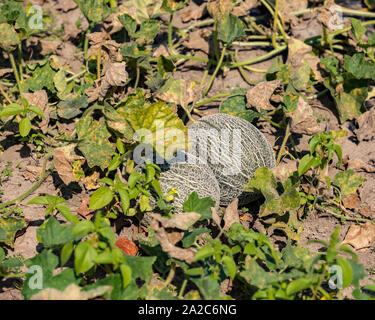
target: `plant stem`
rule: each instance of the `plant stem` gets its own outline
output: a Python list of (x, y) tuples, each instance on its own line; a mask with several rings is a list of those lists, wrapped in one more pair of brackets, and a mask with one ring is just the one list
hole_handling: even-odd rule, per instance
[(97, 60), (97, 79), (100, 79), (101, 75), (101, 48), (98, 49)]
[(0, 91), (4, 97), (8, 102), (10, 105), (12, 103), (11, 99), (9, 97), (6, 93), (2, 88), (0, 85)]
[(215, 21), (214, 30), (214, 49), (217, 62), (218, 60), (219, 62), (219, 57), (218, 40), (218, 28), (217, 21)]
[(136, 90), (137, 89), (140, 77), (140, 68), (138, 64), (138, 62), (136, 62), (136, 78), (134, 86), (134, 90)]
[(176, 268), (176, 265), (173, 261), (171, 264), (171, 268), (167, 278), (165, 282), (163, 284), (161, 289), (165, 288), (166, 287), (170, 284), (174, 277)]
[(272, 44), (275, 49), (277, 49), (278, 46), (276, 41), (277, 31), (278, 20), (278, 16), (279, 0), (275, 0), (275, 4), (274, 21), (272, 33)]
[(267, 71), (267, 69), (260, 69), (248, 66), (244, 65), (246, 66), (243, 66), (243, 68), (248, 70), (249, 71), (260, 73), (266, 73)]
[(212, 97), (206, 99), (202, 101), (202, 100), (197, 102), (196, 106), (195, 107), (197, 108), (213, 101), (217, 100), (219, 98), (223, 97), (227, 97), (231, 95), (230, 93), (222, 93), (224, 94), (219, 94)]
[(261, 41), (243, 42), (238, 42), (236, 41), (231, 44), (242, 47), (246, 47), (263, 46), (270, 46), (270, 42), (265, 41)]
[(188, 281), (189, 280), (185, 279), (184, 280), (179, 293), (178, 298), (182, 299), (183, 295), (184, 292)]
[(290, 120), (288, 120), (288, 123), (286, 129), (285, 135), (281, 146), (277, 157), (276, 164), (277, 165), (279, 164), (283, 153), (287, 142), (289, 137), (291, 133), (290, 132)]
[[(245, 72), (241, 66), (238, 66), (238, 71), (239, 69), (240, 74), (245, 81), (249, 84), (251, 85), (255, 85), (255, 81), (250, 80), (247, 76)], [(238, 50), (236, 50), (235, 53), (235, 62), (238, 62)]]
[(10, 52), (8, 52), (9, 57), (13, 70), (16, 80), (19, 91), (21, 96), (22, 96), (22, 93), (20, 80), (17, 68), (13, 54)]
[(168, 43), (171, 54), (175, 54), (175, 51), (173, 47), (172, 37), (173, 29), (172, 23), (173, 17), (173, 13), (171, 13), (170, 16), (168, 28)]
[(89, 40), (87, 36), (91, 31), (91, 25), (86, 32), (85, 36), (84, 47), (84, 57), (86, 69), (88, 72), (88, 44)]
[[(287, 42), (289, 38), (286, 34), (284, 28), (278, 19), (277, 18), (276, 22), (279, 29), (282, 35), (285, 42)], [(265, 6), (272, 16), (275, 16), (275, 13), (271, 7), (268, 3), (267, 0), (260, 0), (261, 3)], [(283, 17), (280, 17), (280, 21), (281, 19)]]
[(66, 81), (69, 82), (74, 80), (78, 78), (82, 75), (86, 73), (87, 72), (86, 68), (85, 70), (83, 70), (76, 74), (71, 77), (67, 78)]
[[(368, 17), (372, 18), (375, 17), (375, 12), (363, 11), (351, 9), (339, 6), (339, 9), (343, 14), (347, 15), (363, 17)], [(291, 12), (290, 14), (295, 16), (299, 16), (307, 13), (311, 13), (315, 12), (318, 8), (309, 8), (303, 10)]]
[[(17, 204), (27, 197), (32, 193), (44, 182), (46, 178), (50, 175), (54, 168), (54, 164), (53, 162), (47, 172), (45, 170), (45, 163), (43, 166), (44, 170), (42, 172), (41, 176), (35, 185), (25, 193), (13, 200), (2, 204), (0, 204), (0, 209), (16, 204)], [(46, 158), (45, 162), (47, 160)]]
[(22, 50), (21, 41), (18, 45), (18, 58), (19, 70), (20, 80), (23, 81), (23, 75), (22, 58)]
[(206, 95), (210, 89), (213, 82), (222, 64), (225, 54), (226, 50), (226, 46), (224, 46), (222, 50), (221, 55), (215, 70), (204, 92), (202, 98), (206, 96)]
[(281, 46), (277, 49), (275, 49), (270, 52), (259, 57), (258, 57), (240, 62), (239, 62), (229, 65), (230, 68), (236, 68), (239, 66), (241, 66), (253, 64), (266, 60), (279, 53), (287, 49), (287, 45), (282, 45), (284, 46)]

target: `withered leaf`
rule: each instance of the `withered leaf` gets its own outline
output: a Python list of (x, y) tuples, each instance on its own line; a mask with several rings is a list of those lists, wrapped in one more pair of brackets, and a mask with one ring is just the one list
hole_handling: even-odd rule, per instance
[(37, 293), (30, 298), (32, 300), (86, 300), (101, 296), (111, 291), (113, 286), (100, 286), (91, 290), (83, 291), (81, 287), (74, 283), (68, 285), (63, 291), (53, 288), (47, 288)]
[(225, 211), (224, 218), (223, 218), (225, 223), (223, 229), (225, 231), (229, 230), (233, 223), (238, 222), (240, 222), (238, 210), (238, 198), (237, 198), (230, 204), (229, 204)]
[(367, 222), (363, 225), (360, 225), (352, 224), (349, 229), (347, 234), (343, 242), (343, 244), (349, 244), (355, 248), (355, 249), (359, 249), (368, 247), (375, 238), (375, 226), (371, 222)]
[(104, 77), (102, 77), (102, 80), (100, 88), (99, 97), (104, 98), (106, 94), (111, 87), (121, 87), (126, 85), (128, 81), (129, 77), (127, 72), (125, 68), (126, 64), (125, 62), (120, 62), (122, 63), (114, 62), (116, 63), (111, 63), (107, 64), (105, 69), (103, 71)]
[(151, 222), (151, 228), (155, 231), (155, 235), (161, 246), (164, 252), (168, 253), (172, 258), (175, 258), (180, 260), (185, 261), (190, 264), (193, 262), (196, 251), (190, 248), (185, 249), (181, 248), (175, 246), (169, 241), (167, 232), (163, 229), (165, 228), (159, 226), (159, 222), (155, 219), (154, 218)]
[(367, 111), (361, 115), (357, 118), (358, 129), (354, 131), (359, 141), (369, 141), (375, 138), (375, 108), (371, 108), (371, 109)]
[(258, 84), (252, 88), (247, 91), (246, 95), (247, 103), (247, 107), (251, 107), (251, 106), (255, 107), (258, 112), (261, 112), (261, 110), (271, 110), (275, 108), (270, 104), (270, 99), (273, 94), (277, 88), (281, 87), (281, 80), (273, 80), (275, 81), (262, 82)]
[(199, 213), (193, 212), (184, 212), (179, 214), (173, 215), (171, 219), (169, 219), (165, 218), (160, 215), (154, 213), (149, 215), (161, 223), (163, 228), (177, 228), (181, 230), (185, 230), (189, 229), (192, 225), (198, 221), (201, 216)]
[(83, 157), (79, 156), (74, 152), (75, 144), (71, 144), (63, 147), (56, 148), (53, 153), (54, 159), (55, 168), (63, 182), (67, 185), (75, 180), (73, 173), (72, 165), (76, 160), (80, 160), (84, 161)]
[(45, 132), (46, 134), (50, 116), (50, 112), (48, 104), (48, 98), (47, 94), (45, 90), (39, 90), (32, 93), (25, 93), (23, 94), (24, 98), (28, 101), (29, 105), (33, 105), (38, 107), (42, 110), (45, 117), (40, 123), (40, 128), (44, 134)]
[(296, 108), (293, 112), (287, 113), (291, 120), (291, 125), (290, 129), (293, 133), (302, 134), (312, 135), (320, 132), (324, 129), (318, 124), (316, 117), (314, 117), (312, 107), (301, 97), (299, 97), (298, 102)]
[(374, 173), (375, 171), (375, 167), (368, 164), (363, 161), (364, 160), (358, 159), (351, 159), (347, 161), (347, 170), (351, 170), (350, 169), (360, 172), (358, 171), (363, 171), (369, 173)]

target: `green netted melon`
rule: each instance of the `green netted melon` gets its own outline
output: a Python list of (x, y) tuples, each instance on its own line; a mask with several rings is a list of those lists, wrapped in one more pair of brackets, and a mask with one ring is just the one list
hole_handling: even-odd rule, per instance
[[(202, 160), (202, 154), (199, 148), (206, 150), (206, 156), (204, 158), (216, 177), (220, 187), (220, 204), (225, 205), (231, 203), (237, 196), (242, 205), (254, 200), (255, 194), (243, 193), (243, 189), (255, 172), (260, 167), (266, 167), (271, 168), (275, 167), (275, 160), (273, 151), (271, 145), (260, 131), (248, 121), (237, 117), (225, 114), (213, 114), (202, 118), (192, 124), (189, 129), (189, 138), (191, 143), (190, 152)], [(227, 145), (219, 142), (225, 140), (229, 141)], [(220, 140), (220, 136), (225, 138)]]
[(161, 173), (159, 180), (162, 191), (165, 193), (169, 192), (172, 188), (177, 190), (173, 204), (176, 209), (176, 212), (183, 212), (183, 204), (188, 198), (191, 193), (195, 191), (200, 198), (209, 197), (214, 201), (217, 209), (218, 209), (220, 202), (220, 188), (215, 176), (209, 166), (202, 164), (192, 164), (185, 162), (177, 162), (170, 165), (170, 170)]

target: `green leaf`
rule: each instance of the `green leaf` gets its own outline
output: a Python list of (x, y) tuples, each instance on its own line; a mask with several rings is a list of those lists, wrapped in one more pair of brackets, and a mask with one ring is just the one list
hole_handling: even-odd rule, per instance
[(344, 65), (343, 66), (346, 71), (350, 73), (357, 79), (375, 79), (375, 63), (371, 61), (366, 60), (365, 55), (362, 53), (357, 53), (352, 56), (345, 55), (344, 61)]
[(42, 110), (38, 107), (33, 105), (30, 105), (28, 108), (28, 110), (33, 112), (38, 115), (42, 118), (45, 119), (45, 117)]
[(191, 279), (195, 284), (198, 288), (200, 292), (205, 300), (221, 300), (220, 291), (220, 287), (219, 283), (210, 277), (205, 277), (197, 279), (191, 278)]
[(74, 223), (76, 223), (80, 221), (79, 218), (73, 215), (70, 210), (66, 205), (62, 204), (57, 204), (56, 207), (57, 210), (64, 216), (67, 221)]
[(48, 199), (44, 196), (38, 196), (34, 198), (27, 202), (27, 204), (41, 204), (48, 205), (49, 203)]
[(232, 43), (245, 34), (244, 32), (245, 30), (245, 26), (244, 24), (238, 17), (231, 14), (224, 14), (218, 21), (218, 39), (222, 41), (225, 45), (229, 47)]
[[(238, 94), (238, 95), (230, 97), (224, 101), (221, 105), (219, 110), (221, 114), (222, 113), (223, 113), (239, 117), (249, 121), (250, 122), (254, 121), (253, 120), (262, 116), (262, 113), (260, 113), (252, 109), (247, 109), (246, 106), (246, 100), (245, 95), (241, 94)], [(231, 94), (234, 94), (238, 93), (244, 90), (233, 90)]]
[(25, 117), (26, 118), (22, 118), (19, 124), (19, 130), (20, 134), (22, 137), (26, 137), (29, 133), (31, 129), (31, 122), (29, 118)]
[(136, 41), (138, 45), (143, 46), (152, 43), (154, 39), (158, 33), (160, 28), (160, 22), (156, 20), (147, 20), (149, 21), (144, 21), (141, 23), (139, 31), (136, 34)]
[(152, 276), (153, 272), (152, 266), (156, 260), (156, 257), (146, 257), (134, 256), (126, 255), (126, 260), (127, 264), (131, 267), (132, 271), (132, 275), (133, 279), (135, 279), (139, 278), (145, 281), (147, 281)]
[(0, 26), (0, 46), (4, 51), (9, 52), (13, 51), (20, 42), (19, 36), (12, 26), (7, 23), (1, 23)]
[(123, 288), (127, 287), (131, 280), (132, 276), (132, 271), (131, 267), (130, 267), (126, 264), (121, 264), (120, 267), (120, 272), (121, 272)]
[(233, 280), (235, 278), (237, 269), (236, 264), (233, 258), (229, 256), (224, 256), (222, 259), (222, 261), (224, 265), (224, 269), (229, 277)]
[(95, 226), (94, 223), (89, 220), (83, 220), (74, 225), (72, 232), (72, 236), (77, 238), (82, 237), (94, 231), (95, 230)]
[(310, 154), (306, 154), (300, 161), (298, 165), (298, 172), (299, 176), (301, 176), (311, 168), (315, 160), (315, 157)]
[(203, 260), (214, 255), (215, 253), (215, 251), (213, 247), (209, 246), (205, 246), (200, 248), (199, 249), (196, 254), (194, 258), (194, 262), (195, 261)]
[(57, 113), (60, 118), (67, 119), (71, 119), (77, 116), (83, 112), (79, 109), (85, 109), (88, 105), (87, 98), (86, 94), (81, 96), (75, 97), (70, 97), (68, 98), (64, 101), (60, 101), (57, 105)]
[(95, 210), (100, 209), (107, 205), (112, 201), (113, 197), (113, 193), (111, 189), (109, 187), (103, 186), (96, 190), (92, 195), (89, 202), (89, 209), (91, 210)]
[(136, 37), (137, 21), (134, 19), (128, 14), (122, 14), (124, 15), (119, 15), (118, 18), (121, 23), (125, 28), (131, 38), (135, 38)]
[(186, 248), (192, 246), (195, 241), (197, 235), (205, 233), (209, 233), (211, 231), (207, 228), (201, 228), (197, 229), (192, 230), (194, 231), (188, 232), (186, 231), (184, 236), (182, 240), (183, 247)]
[(72, 235), (73, 225), (62, 225), (57, 221), (55, 217), (52, 216), (42, 225), (38, 228), (37, 233), (37, 237), (40, 242), (47, 248), (55, 248), (60, 247), (74, 239)]
[(341, 257), (337, 257), (336, 260), (337, 265), (339, 265), (341, 269), (342, 273), (342, 282), (343, 288), (345, 288), (349, 286), (352, 282), (353, 278), (353, 272), (352, 267), (350, 263), (347, 259)]
[(215, 206), (215, 201), (214, 201), (209, 197), (201, 198), (200, 199), (198, 195), (195, 191), (189, 195), (188, 199), (184, 202), (183, 206), (183, 210), (186, 212), (195, 212), (201, 214), (201, 218), (199, 220), (211, 219), (212, 215), (211, 208)]
[(44, 88), (48, 89), (51, 93), (55, 93), (56, 89), (54, 83), (54, 77), (56, 72), (51, 66), (50, 61), (46, 60), (37, 63), (30, 71), (32, 72), (32, 76), (26, 80), (21, 84), (22, 88), (25, 92), (29, 90), (34, 92), (40, 90)]
[(343, 196), (347, 196), (356, 192), (358, 188), (362, 185), (362, 183), (366, 181), (367, 180), (360, 175), (354, 172), (354, 170), (350, 169), (342, 172), (337, 173), (333, 181), (333, 184), (339, 187)]
[(97, 253), (94, 247), (90, 243), (86, 242), (80, 242), (77, 246), (75, 250), (75, 261), (74, 259), (76, 273), (79, 274), (86, 272), (92, 268), (95, 264), (95, 259), (97, 255)]
[(73, 252), (73, 242), (66, 242), (61, 251), (60, 259), (61, 263), (61, 266), (63, 266), (67, 263), (71, 256)]
[[(54, 271), (58, 264), (58, 257), (49, 250), (43, 250), (42, 252), (31, 259), (27, 260), (26, 264), (28, 268), (37, 268), (32, 272), (27, 274), (26, 279), (23, 284), (22, 293), (25, 299), (30, 299), (33, 295), (37, 293), (42, 289), (50, 288), (54, 288), (60, 290), (64, 290), (68, 285), (73, 283), (78, 284), (81, 280), (76, 278), (73, 269), (69, 268), (62, 271), (56, 276), (53, 275)], [(39, 284), (43, 287), (40, 288), (35, 288), (34, 286), (39, 283), (34, 279), (38, 279), (38, 275), (42, 276)], [(39, 274), (39, 270), (41, 271)]]
[(307, 289), (312, 286), (315, 282), (315, 279), (309, 278), (300, 278), (295, 280), (294, 280), (288, 284), (286, 291), (286, 294), (290, 296)]
[(363, 36), (364, 36), (366, 32), (366, 28), (363, 26), (359, 20), (354, 18), (350, 18), (352, 30), (354, 34), (358, 40), (361, 40)]
[(243, 191), (257, 193), (261, 192), (265, 199), (264, 203), (261, 207), (259, 213), (260, 217), (275, 213), (281, 216), (287, 212), (293, 212), (299, 208), (300, 202), (300, 197), (297, 190), (298, 182), (294, 182), (290, 176), (283, 184), (283, 192), (279, 195), (276, 179), (271, 170), (265, 167), (262, 167), (257, 169), (253, 177), (245, 187)]
[(8, 105), (0, 112), (0, 117), (7, 117), (23, 113), (24, 109), (24, 107), (16, 103), (12, 103)]
[(86, 18), (91, 24), (93, 23), (97, 23), (101, 22), (107, 18), (110, 14), (111, 12), (111, 8), (107, 6), (108, 1), (104, 0), (74, 0), (75, 3), (77, 3), (81, 11)]

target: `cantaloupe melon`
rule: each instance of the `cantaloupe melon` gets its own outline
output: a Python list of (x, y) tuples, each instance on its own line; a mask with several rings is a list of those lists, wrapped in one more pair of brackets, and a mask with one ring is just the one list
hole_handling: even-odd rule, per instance
[[(273, 168), (275, 165), (275, 159), (272, 147), (263, 134), (254, 126), (249, 121), (233, 116), (225, 114), (213, 114), (202, 118), (192, 124), (189, 128), (189, 137), (191, 144), (189, 152), (201, 160), (205, 161), (212, 170), (218, 182), (220, 189), (220, 204), (225, 205), (230, 204), (237, 196), (241, 204), (245, 204), (253, 200), (254, 195), (243, 193), (243, 189), (258, 168), (263, 167)], [(195, 170), (190, 174), (197, 174)], [(190, 175), (185, 180), (189, 181)]]

